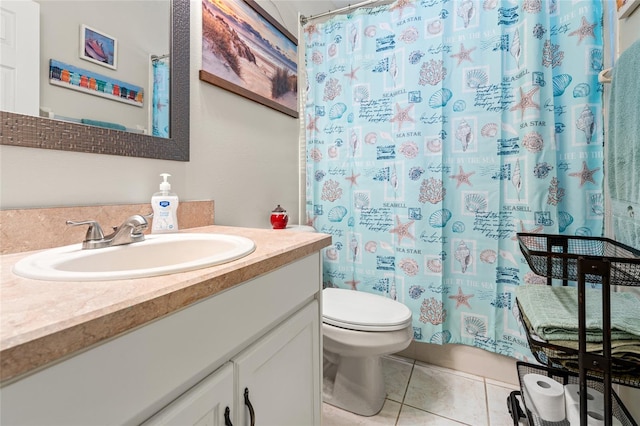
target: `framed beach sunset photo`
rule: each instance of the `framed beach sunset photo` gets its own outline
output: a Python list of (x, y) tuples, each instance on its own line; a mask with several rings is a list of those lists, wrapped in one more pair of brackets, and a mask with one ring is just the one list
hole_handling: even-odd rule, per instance
[(117, 67), (117, 39), (86, 25), (80, 25), (80, 58), (115, 70)]
[(252, 0), (202, 0), (202, 68), (199, 74), (199, 79), (294, 117), (298, 118), (297, 83), (297, 41), (295, 37)]

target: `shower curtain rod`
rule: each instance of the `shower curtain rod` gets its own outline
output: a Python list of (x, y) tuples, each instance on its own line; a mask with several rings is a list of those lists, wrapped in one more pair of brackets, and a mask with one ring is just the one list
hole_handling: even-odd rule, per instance
[(151, 60), (154, 61), (160, 60), (165, 58), (170, 57), (170, 54), (165, 54), (161, 55), (151, 55)]
[(365, 1), (344, 7), (331, 11), (324, 12), (319, 14), (306, 17), (302, 15), (300, 17), (300, 23), (303, 25), (311, 20), (320, 18), (326, 16), (336, 14), (353, 9), (369, 5), (375, 3), (381, 3), (386, 1), (384, 0), (365, 0)]

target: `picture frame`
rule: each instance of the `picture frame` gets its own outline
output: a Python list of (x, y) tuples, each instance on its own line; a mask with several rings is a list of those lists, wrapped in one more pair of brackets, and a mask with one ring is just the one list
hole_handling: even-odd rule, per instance
[(622, 19), (626, 18), (631, 15), (640, 4), (640, 0), (616, 0), (617, 11), (618, 15), (618, 19)]
[(144, 103), (144, 89), (139, 86), (72, 65), (51, 58), (49, 64), (49, 82), (53, 85), (120, 102), (139, 107), (143, 107)]
[(111, 69), (117, 70), (117, 56), (118, 44), (117, 39), (103, 32), (83, 24), (80, 27), (80, 33), (79, 54), (80, 58)]
[(297, 66), (297, 39), (253, 0), (221, 0), (214, 2), (202, 0), (202, 67), (199, 73), (200, 80), (212, 84), (286, 114), (298, 119)]

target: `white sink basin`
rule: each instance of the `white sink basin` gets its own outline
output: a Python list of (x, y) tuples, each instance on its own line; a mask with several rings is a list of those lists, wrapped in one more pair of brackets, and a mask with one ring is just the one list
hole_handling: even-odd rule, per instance
[(172, 234), (147, 235), (145, 241), (125, 245), (98, 249), (82, 250), (81, 243), (52, 249), (37, 253), (22, 259), (14, 265), (13, 272), (17, 275), (27, 278), (55, 281), (93, 281), (126, 279), (156, 276), (199, 269), (235, 260), (252, 253), (255, 249), (255, 243), (247, 238), (233, 235), (194, 233), (178, 233)]

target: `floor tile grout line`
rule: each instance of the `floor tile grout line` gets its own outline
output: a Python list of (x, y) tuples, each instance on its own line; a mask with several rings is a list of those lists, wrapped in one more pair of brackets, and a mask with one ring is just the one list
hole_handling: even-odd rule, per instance
[(404, 402), (408, 391), (409, 384), (411, 380), (415, 366), (415, 360), (413, 360), (411, 364), (411, 369), (408, 380), (407, 381), (404, 392), (402, 396), (402, 400), (400, 405), (400, 409), (396, 418), (396, 422), (393, 424), (397, 426), (398, 423), (402, 412), (402, 407), (404, 406)]

